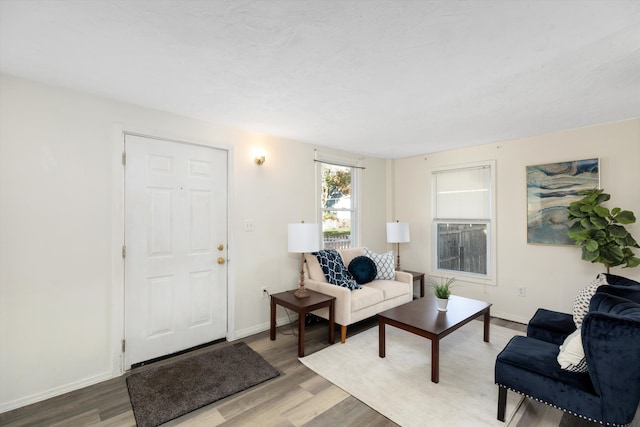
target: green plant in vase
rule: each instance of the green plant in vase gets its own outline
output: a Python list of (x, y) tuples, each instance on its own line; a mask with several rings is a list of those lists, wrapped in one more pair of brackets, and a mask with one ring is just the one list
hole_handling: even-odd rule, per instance
[(611, 267), (622, 265), (629, 268), (640, 266), (640, 258), (636, 257), (631, 248), (640, 248), (637, 242), (626, 229), (624, 225), (632, 224), (637, 221), (633, 212), (616, 207), (610, 210), (602, 204), (610, 199), (610, 194), (604, 193), (603, 189), (581, 190), (579, 194), (585, 196), (581, 199), (571, 203), (568, 209), (568, 219), (573, 221), (567, 233), (570, 238), (576, 241), (576, 245), (582, 247), (582, 259), (594, 263), (601, 263), (605, 265), (608, 274)]
[(443, 278), (436, 278), (428, 276), (427, 280), (430, 287), (432, 287), (434, 294), (438, 300), (438, 311), (447, 311), (446, 308), (448, 300), (451, 294), (451, 289), (455, 281), (455, 277)]

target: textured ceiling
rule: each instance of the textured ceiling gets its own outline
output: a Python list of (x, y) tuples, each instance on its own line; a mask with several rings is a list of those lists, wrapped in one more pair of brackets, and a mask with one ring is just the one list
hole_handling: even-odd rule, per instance
[(398, 158), (636, 117), (640, 117), (640, 1), (612, 0), (474, 0), (406, 0), (206, 0), (77, 0), (0, 0), (0, 71), (14, 75), (239, 128), (383, 158)]

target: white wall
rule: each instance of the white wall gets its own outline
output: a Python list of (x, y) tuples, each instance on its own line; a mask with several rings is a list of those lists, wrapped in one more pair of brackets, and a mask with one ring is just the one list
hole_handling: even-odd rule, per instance
[[(429, 221), (431, 205), (430, 182), (430, 168), (496, 159), (497, 190), (497, 286), (459, 282), (453, 293), (492, 302), (492, 315), (526, 323), (538, 307), (570, 312), (575, 294), (604, 270), (602, 264), (591, 264), (580, 259), (580, 249), (574, 246), (535, 245), (527, 243), (526, 165), (532, 165), (600, 157), (600, 173), (601, 187), (613, 197), (607, 206), (632, 210), (640, 220), (640, 118), (615, 123), (559, 132), (551, 134), (408, 158), (394, 161), (395, 212), (397, 217), (411, 224), (411, 242), (401, 246), (402, 264), (405, 269), (429, 272), (431, 267), (431, 231)], [(611, 273), (640, 280), (640, 268), (628, 269), (617, 267)], [(627, 226), (634, 237), (640, 241), (640, 223)], [(526, 287), (526, 297), (517, 297), (517, 287)], [(640, 250), (634, 252), (640, 256)]]
[[(236, 339), (268, 328), (269, 300), (260, 298), (260, 286), (266, 286), (273, 292), (297, 287), (299, 256), (287, 252), (286, 223), (316, 220), (314, 149), (311, 145), (245, 132), (165, 113), (2, 75), (0, 79), (0, 412), (106, 379), (117, 373), (117, 343), (121, 328), (122, 282), (117, 266), (121, 262), (119, 246), (113, 243), (121, 233), (121, 207), (116, 195), (122, 172), (117, 160), (121, 147), (116, 130), (148, 130), (150, 134), (230, 148), (232, 154), (231, 179), (232, 186), (229, 273), (232, 303), (229, 336)], [(380, 249), (386, 247), (384, 232), (387, 172), (385, 160), (366, 158), (362, 175), (363, 207), (373, 213), (362, 218), (361, 244)], [(267, 162), (258, 168), (250, 153), (255, 146), (268, 150)], [(243, 232), (244, 220), (255, 220), (255, 232)]]
[[(268, 301), (260, 298), (259, 288), (266, 285), (272, 292), (296, 287), (299, 256), (286, 253), (286, 223), (316, 219), (315, 193), (316, 179), (312, 145), (245, 132), (2, 75), (0, 79), (0, 412), (112, 377), (119, 333), (122, 282), (116, 273), (121, 251), (113, 242), (120, 232), (119, 202), (114, 196), (119, 180), (117, 129), (147, 130), (152, 134), (231, 148), (233, 162), (229, 271), (232, 303), (231, 336), (237, 338), (268, 328)], [(526, 245), (525, 165), (595, 157), (601, 157), (601, 183), (619, 205), (640, 214), (640, 119), (629, 121), (484, 146), (393, 161), (365, 158), (362, 178), (360, 243), (380, 252), (386, 248), (384, 222), (397, 219), (411, 222), (412, 242), (401, 246), (403, 268), (428, 272), (430, 228), (426, 221), (430, 207), (428, 171), (431, 167), (488, 159), (497, 160), (498, 186), (498, 287), (463, 284), (455, 292), (493, 302), (494, 315), (525, 322), (538, 306), (568, 311), (574, 294), (602, 269), (580, 260), (578, 248)], [(257, 146), (268, 150), (268, 160), (261, 168), (252, 163), (251, 150)], [(255, 232), (243, 232), (244, 219), (255, 220)], [(640, 280), (640, 269), (630, 272), (618, 269), (613, 271)], [(527, 298), (514, 296), (518, 286), (527, 286)], [(640, 235), (640, 225), (631, 228), (637, 239)]]

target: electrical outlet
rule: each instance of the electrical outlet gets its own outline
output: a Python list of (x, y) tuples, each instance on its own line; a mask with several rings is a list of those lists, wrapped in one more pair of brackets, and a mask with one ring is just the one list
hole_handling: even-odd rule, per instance
[(519, 287), (517, 290), (518, 296), (523, 297), (527, 296), (526, 295), (526, 287)]
[(244, 221), (244, 231), (247, 232), (251, 232), (255, 230), (255, 223), (253, 219), (248, 219)]
[(261, 289), (261, 297), (263, 298), (267, 298), (269, 295), (269, 293), (266, 287), (263, 286)]

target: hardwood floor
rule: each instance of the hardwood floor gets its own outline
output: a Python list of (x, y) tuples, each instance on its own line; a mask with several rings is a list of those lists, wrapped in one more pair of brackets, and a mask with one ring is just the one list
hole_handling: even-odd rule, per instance
[[(397, 425), (307, 368), (297, 360), (297, 338), (292, 327), (284, 326), (279, 328), (275, 341), (270, 341), (268, 331), (245, 338), (245, 342), (283, 373), (279, 377), (240, 393), (209, 405), (168, 423), (163, 426), (307, 426), (363, 426), (384, 427)], [(124, 374), (123, 376), (21, 408), (0, 414), (0, 426), (136, 426), (129, 400)], [(578, 427), (595, 425), (566, 414), (549, 406), (525, 400), (526, 411), (515, 427), (544, 426)], [(327, 346), (327, 324), (322, 321), (309, 324), (306, 329), (305, 350), (308, 355)], [(348, 337), (377, 325), (375, 318), (348, 327)], [(525, 325), (494, 318), (491, 323), (522, 331), (526, 329)], [(137, 371), (156, 365), (137, 368)], [(220, 346), (230, 344), (225, 342), (215, 345)]]

